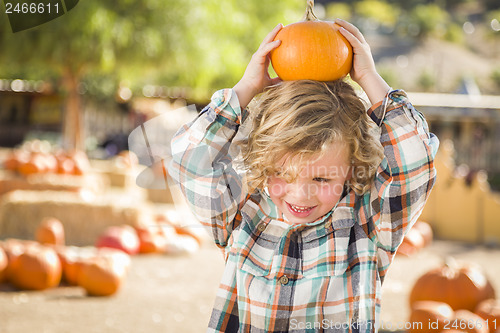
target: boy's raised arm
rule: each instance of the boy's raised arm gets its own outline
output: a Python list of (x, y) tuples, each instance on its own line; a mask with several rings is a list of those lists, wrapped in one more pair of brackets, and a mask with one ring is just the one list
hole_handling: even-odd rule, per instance
[(335, 23), (341, 26), (339, 30), (344, 37), (348, 40), (352, 47), (353, 51), (353, 67), (350, 73), (351, 78), (360, 85), (373, 105), (385, 98), (390, 88), (386, 82), (379, 74), (376, 69), (369, 45), (362, 34), (355, 26), (350, 23), (340, 19), (336, 19)]
[(341, 26), (341, 32), (351, 44), (354, 53), (353, 68), (350, 74), (352, 79), (358, 83), (365, 92), (373, 106), (368, 110), (368, 114), (381, 130), (380, 142), (384, 150), (384, 157), (376, 173), (371, 190), (362, 197), (359, 214), (360, 223), (371, 240), (375, 242), (379, 250), (379, 272), (383, 277), (393, 257), (405, 234), (420, 215), (436, 178), (436, 173), (433, 162), (439, 143), (438, 138), (428, 131), (428, 126), (423, 115), (414, 108), (403, 91), (393, 91), (376, 70), (370, 47), (358, 29), (348, 22), (338, 19), (334, 21)]
[(273, 41), (276, 36), (283, 26), (279, 23), (264, 39), (258, 49), (253, 55), (248, 65), (242, 78), (233, 88), (239, 99), (241, 108), (245, 109), (254, 96), (262, 92), (265, 87), (278, 83), (281, 80), (277, 77), (275, 78), (271, 78), (268, 71), (269, 64), (270, 62), (269, 53), (281, 44), (280, 40)]
[(191, 209), (197, 218), (212, 231), (216, 244), (225, 247), (232, 232), (241, 221), (239, 210), (247, 194), (241, 177), (235, 170), (233, 162), (239, 153), (239, 147), (232, 142), (244, 118), (242, 113), (252, 98), (267, 86), (279, 82), (278, 78), (271, 79), (268, 72), (269, 59), (268, 55), (270, 51), (279, 46), (280, 41), (272, 41), (283, 25), (279, 24), (266, 37), (257, 51), (253, 56), (241, 80), (231, 89), (220, 90), (213, 95), (210, 103), (195, 120), (183, 126), (177, 133), (171, 143), (172, 149), (172, 161), (169, 167), (169, 174), (179, 185)]

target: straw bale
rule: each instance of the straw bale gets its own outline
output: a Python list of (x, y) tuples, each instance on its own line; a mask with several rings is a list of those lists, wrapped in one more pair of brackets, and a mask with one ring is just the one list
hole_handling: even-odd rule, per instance
[(93, 173), (89, 173), (81, 176), (73, 175), (51, 174), (35, 174), (25, 177), (13, 172), (0, 170), (0, 196), (11, 191), (20, 190), (26, 190), (43, 191), (47, 190), (56, 191), (73, 191), (75, 192), (81, 189), (88, 189), (97, 193), (102, 192), (109, 186), (109, 180), (105, 177), (99, 174)]
[(80, 246), (93, 244), (104, 229), (109, 226), (122, 224), (135, 225), (151, 218), (151, 212), (138, 195), (130, 195), (130, 192), (107, 192), (97, 195), (89, 191), (80, 193), (65, 191), (29, 191), (17, 190), (4, 195), (0, 203), (0, 238), (6, 238), (11, 237), (15, 238), (32, 239), (40, 222), (44, 217), (51, 216), (60, 220), (64, 224), (67, 244)]
[(136, 186), (135, 179), (135, 168), (119, 168), (113, 160), (91, 160), (91, 165), (94, 171), (107, 178), (111, 186), (126, 188)]

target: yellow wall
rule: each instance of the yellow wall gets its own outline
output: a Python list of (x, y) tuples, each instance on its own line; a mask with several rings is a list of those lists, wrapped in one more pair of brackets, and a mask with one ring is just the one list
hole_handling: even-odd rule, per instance
[(430, 223), (437, 238), (478, 243), (500, 243), (500, 194), (491, 191), (487, 182), (487, 178), (485, 172), (480, 172), (474, 177), (470, 186), (466, 184), (465, 176), (456, 172), (454, 161), (454, 149), (451, 141), (444, 141), (441, 146), (435, 162), (438, 175), (436, 183), (420, 219)]

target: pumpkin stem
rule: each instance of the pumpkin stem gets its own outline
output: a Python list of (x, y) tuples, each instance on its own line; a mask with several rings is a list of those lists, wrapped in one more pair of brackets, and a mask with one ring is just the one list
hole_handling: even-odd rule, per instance
[(315, 14), (313, 9), (314, 7), (314, 0), (307, 0), (307, 5), (306, 12), (303, 19), (305, 21), (314, 21), (318, 20), (317, 16)]

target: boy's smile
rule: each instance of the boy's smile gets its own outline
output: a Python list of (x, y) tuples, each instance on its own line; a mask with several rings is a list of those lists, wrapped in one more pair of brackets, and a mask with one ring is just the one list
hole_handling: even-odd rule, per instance
[[(268, 181), (268, 188), (271, 199), (278, 209), (290, 223), (295, 224), (312, 222), (320, 218), (329, 212), (336, 205), (342, 194), (346, 180), (350, 178), (350, 167), (348, 150), (345, 144), (336, 143), (329, 146), (323, 155), (317, 155), (303, 166), (294, 181), (288, 182), (282, 177), (278, 175), (270, 177)], [(285, 156), (283, 162), (287, 161)]]

